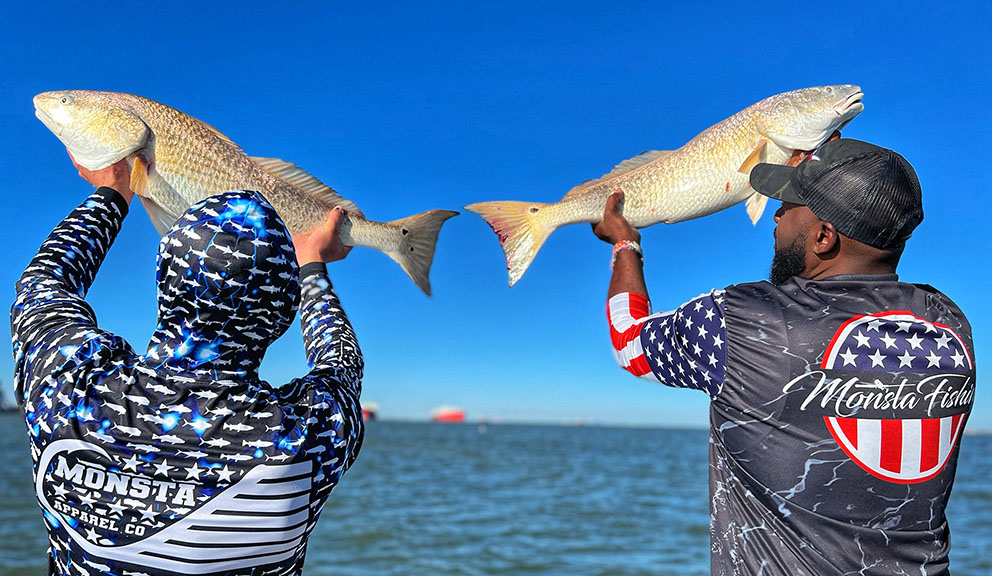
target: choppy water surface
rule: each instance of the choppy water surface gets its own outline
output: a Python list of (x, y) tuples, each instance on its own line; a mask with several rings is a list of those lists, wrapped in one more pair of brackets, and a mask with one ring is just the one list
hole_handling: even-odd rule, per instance
[[(707, 431), (644, 429), (372, 422), (367, 428), (366, 443), (356, 464), (334, 492), (310, 541), (305, 573), (309, 576), (325, 574), (670, 574), (701, 575), (709, 573)], [(26, 435), (19, 415), (0, 415), (0, 575), (44, 575), (46, 538), (41, 516), (32, 492)], [(992, 436), (966, 436), (949, 513), (953, 537), (951, 568), (955, 575), (992, 574)]]

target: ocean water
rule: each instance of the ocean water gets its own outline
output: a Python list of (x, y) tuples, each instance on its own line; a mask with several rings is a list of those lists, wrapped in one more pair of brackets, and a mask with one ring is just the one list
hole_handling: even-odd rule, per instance
[[(709, 561), (707, 459), (707, 431), (699, 430), (371, 422), (360, 458), (331, 496), (309, 545), (305, 575), (527, 574), (572, 575), (708, 574)], [(46, 534), (33, 493), (26, 434), (18, 414), (0, 415), (0, 576), (44, 575)], [(992, 575), (992, 436), (964, 436), (956, 483), (948, 512), (952, 529), (951, 570), (956, 575)]]

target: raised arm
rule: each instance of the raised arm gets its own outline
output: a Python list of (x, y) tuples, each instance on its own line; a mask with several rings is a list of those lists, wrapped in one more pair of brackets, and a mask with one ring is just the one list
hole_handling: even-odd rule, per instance
[(613, 245), (613, 272), (608, 293), (607, 313), (613, 350), (618, 364), (634, 375), (671, 386), (699, 389), (714, 397), (718, 395), (725, 377), (725, 330), (722, 292), (713, 292), (694, 299), (672, 312), (652, 315), (644, 277), (642, 251), (639, 244), (640, 234), (618, 213), (623, 194), (618, 191), (608, 199), (603, 220), (592, 228), (599, 238)]
[(102, 262), (120, 229), (131, 199), (127, 164), (122, 161), (103, 170), (91, 172), (79, 167), (80, 175), (99, 188), (59, 224), (44, 242), (16, 284), (16, 298), (11, 310), (11, 328), (15, 366), (15, 389), (18, 402), (24, 403), (26, 393), (52, 369), (59, 365), (59, 360), (75, 353), (80, 346), (97, 335), (95, 315), (84, 299)]
[(346, 213), (339, 207), (331, 211), (321, 225), (308, 232), (294, 237), (294, 244), (300, 269), (300, 277), (302, 289), (301, 314), (302, 328), (308, 361), (314, 372), (332, 370), (338, 381), (358, 397), (363, 370), (363, 358), (353, 329), (332, 287), (326, 268), (326, 263), (342, 259), (350, 252), (351, 247), (343, 245), (337, 235), (337, 228)]

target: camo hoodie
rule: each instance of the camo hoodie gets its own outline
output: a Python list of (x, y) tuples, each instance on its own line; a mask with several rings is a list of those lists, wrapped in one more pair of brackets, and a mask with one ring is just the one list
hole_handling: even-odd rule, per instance
[[(214, 196), (191, 208), (161, 240), (158, 259), (158, 323), (145, 355), (136, 354), (124, 339), (100, 329), (84, 297), (128, 211), (127, 202), (110, 188), (99, 188), (53, 231), (21, 277), (11, 314), (17, 397), (24, 412), (31, 442), (36, 494), (50, 534), (50, 574), (162, 575), (167, 574), (300, 574), (308, 539), (328, 495), (358, 454), (363, 431), (359, 401), (363, 362), (355, 337), (321, 263), (297, 268), (291, 238), (272, 207), (257, 192), (235, 191)], [(265, 349), (289, 327), (299, 305), (310, 374), (277, 388), (257, 378)]]

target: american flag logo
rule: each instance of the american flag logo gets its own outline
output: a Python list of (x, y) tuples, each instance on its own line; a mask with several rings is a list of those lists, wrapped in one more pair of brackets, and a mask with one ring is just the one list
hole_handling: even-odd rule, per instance
[[(949, 327), (924, 320), (906, 311), (892, 311), (870, 315), (854, 317), (839, 328), (827, 348), (821, 365), (823, 369), (871, 371), (894, 373), (903, 372), (940, 374), (970, 371), (974, 367), (969, 352), (960, 337)], [(831, 434), (846, 454), (862, 468), (874, 476), (890, 482), (906, 484), (926, 481), (936, 476), (944, 468), (960, 437), (965, 423), (965, 412), (938, 418), (908, 419), (879, 419), (825, 416), (824, 420)]]

